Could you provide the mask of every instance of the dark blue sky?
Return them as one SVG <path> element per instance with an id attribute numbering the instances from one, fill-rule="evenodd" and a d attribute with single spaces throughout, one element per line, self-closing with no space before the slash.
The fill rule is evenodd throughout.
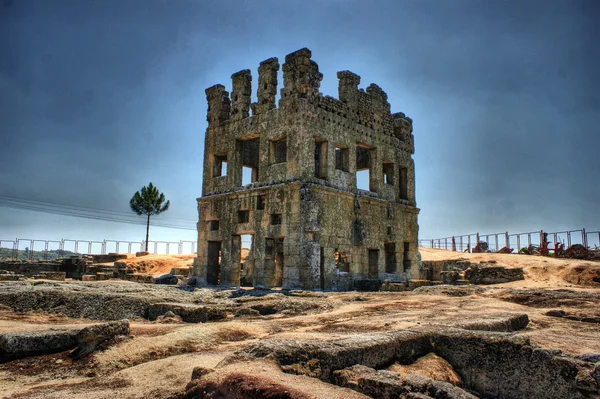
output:
<path id="1" fill-rule="evenodd" d="M 259 62 L 274 55 L 282 62 L 285 55 L 302 47 L 309 47 L 324 76 L 321 92 L 337 97 L 336 71 L 348 69 L 362 76 L 362 88 L 376 82 L 388 93 L 393 112 L 401 111 L 413 118 L 416 147 L 417 198 L 422 238 L 461 233 L 574 228 L 600 229 L 600 64 L 599 39 L 600 3 L 594 0 L 486 1 L 449 0 L 379 1 L 310 1 L 0 0 L 0 195 L 127 212 L 129 199 L 135 191 L 151 181 L 171 199 L 171 208 L 162 218 L 164 222 L 196 219 L 195 198 L 201 195 L 202 161 L 206 111 L 205 88 L 220 82 L 231 88 L 230 74 L 249 67 L 255 76 Z M 144 227 L 57 216 L 0 207 L 0 238 L 26 238 L 142 239 Z M 194 231 L 154 228 L 150 238 L 165 240 L 195 239 Z"/>

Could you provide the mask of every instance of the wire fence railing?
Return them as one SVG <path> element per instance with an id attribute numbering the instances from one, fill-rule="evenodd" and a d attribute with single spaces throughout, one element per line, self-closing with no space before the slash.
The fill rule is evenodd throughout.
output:
<path id="1" fill-rule="evenodd" d="M 71 255 L 121 253 L 133 253 L 145 250 L 145 241 L 103 240 L 86 240 L 70 239 L 50 240 L 17 238 L 15 239 L 0 240 L 0 260 L 53 260 Z M 148 252 L 152 254 L 191 254 L 197 251 L 197 242 L 182 240 L 177 242 L 165 241 L 148 241 Z"/>
<path id="2" fill-rule="evenodd" d="M 492 252 L 496 252 L 504 248 L 513 249 L 512 253 L 519 253 L 523 248 L 538 247 L 546 247 L 551 249 L 561 245 L 567 248 L 573 245 L 578 244 L 590 249 L 596 249 L 600 248 L 600 231 L 587 231 L 583 227 L 582 229 L 568 230 L 552 232 L 546 232 L 542 230 L 519 233 L 513 233 L 505 232 L 484 234 L 476 233 L 431 239 L 423 239 L 419 240 L 419 245 L 428 248 L 433 248 L 464 252 L 472 252 L 475 247 L 480 243 L 487 243 L 487 249 Z"/>

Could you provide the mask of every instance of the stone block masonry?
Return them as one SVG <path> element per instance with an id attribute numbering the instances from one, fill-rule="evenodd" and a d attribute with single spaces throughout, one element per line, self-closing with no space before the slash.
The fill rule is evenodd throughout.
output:
<path id="1" fill-rule="evenodd" d="M 258 68 L 257 103 L 251 102 L 253 76 L 248 69 L 233 74 L 231 95 L 219 84 L 206 89 L 208 107 L 205 143 L 202 197 L 198 199 L 198 249 L 192 273 L 198 285 L 223 286 L 251 285 L 258 288 L 337 290 L 352 289 L 359 280 L 406 281 L 419 276 L 417 261 L 418 229 L 413 158 L 414 148 L 412 120 L 402 113 L 391 113 L 386 93 L 375 84 L 359 90 L 360 76 L 348 71 L 338 72 L 339 100 L 319 93 L 322 75 L 309 50 L 305 48 L 287 55 L 282 67 L 284 85 L 277 105 L 276 97 L 280 64 L 276 57 L 263 61 Z M 357 188 L 358 173 L 367 175 L 368 189 Z M 252 241 L 247 255 L 241 250 L 248 236 Z"/>

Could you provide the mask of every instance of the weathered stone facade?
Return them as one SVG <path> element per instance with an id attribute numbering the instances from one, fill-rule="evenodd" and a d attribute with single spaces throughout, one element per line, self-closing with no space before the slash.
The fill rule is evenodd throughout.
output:
<path id="1" fill-rule="evenodd" d="M 348 71 L 338 72 L 339 100 L 319 93 L 322 76 L 308 49 L 304 48 L 286 56 L 282 69 L 284 85 L 277 107 L 276 103 L 279 63 L 276 57 L 262 62 L 259 67 L 257 102 L 251 104 L 251 73 L 247 69 L 233 74 L 231 96 L 221 84 L 206 89 L 208 104 L 208 127 L 206 131 L 202 198 L 198 199 L 198 253 L 193 272 L 199 285 L 239 286 L 241 284 L 267 288 L 344 290 L 352 288 L 355 280 L 372 279 L 403 281 L 418 276 L 417 253 L 418 231 L 414 176 L 412 120 L 401 113 L 391 113 L 386 93 L 374 83 L 365 90 L 359 89 L 360 76 Z M 357 189 L 357 171 L 369 170 L 369 190 Z M 252 248 L 242 265 L 242 235 L 252 235 Z M 243 168 L 251 175 L 251 182 L 243 184 Z"/>

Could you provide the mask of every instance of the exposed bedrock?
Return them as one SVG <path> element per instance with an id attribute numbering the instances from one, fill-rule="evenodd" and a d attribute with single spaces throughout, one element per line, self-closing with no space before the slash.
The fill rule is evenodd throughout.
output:
<path id="1" fill-rule="evenodd" d="M 335 372 L 335 379 L 337 384 L 343 387 L 348 387 L 373 398 L 380 399 L 405 398 L 413 394 L 421 394 L 423 398 L 448 399 L 477 399 L 477 397 L 447 382 L 437 381 L 421 375 L 413 374 L 400 375 L 399 373 L 387 370 L 383 370 L 379 371 L 362 365 L 356 365 L 349 368 Z"/>
<path id="2" fill-rule="evenodd" d="M 516 315 L 511 318 L 465 323 L 464 327 L 474 330 L 469 331 L 462 328 L 426 329 L 415 329 L 380 333 L 362 334 L 347 338 L 326 341 L 296 340 L 267 340 L 250 345 L 222 362 L 222 366 L 240 361 L 265 358 L 277 361 L 284 371 L 318 378 L 329 383 L 339 381 L 340 371 L 356 365 L 360 365 L 377 370 L 383 369 L 395 362 L 407 364 L 422 356 L 432 352 L 449 362 L 462 379 L 464 389 L 474 392 L 483 398 L 586 398 L 596 397 L 598 390 L 598 382 L 593 363 L 562 354 L 560 351 L 543 349 L 532 345 L 527 337 L 497 331 L 509 331 L 526 327 L 528 320 L 526 315 Z M 418 391 L 429 396 L 429 390 Z M 405 386 L 400 379 L 399 385 Z"/>
<path id="3" fill-rule="evenodd" d="M 72 359 L 78 359 L 92 353 L 103 344 L 119 336 L 129 335 L 129 320 L 120 320 L 86 327 L 82 329 L 52 329 L 36 331 L 14 332 L 0 334 L 0 363 L 16 359 L 32 356 L 62 352 L 71 349 L 76 349 L 69 354 Z"/>

